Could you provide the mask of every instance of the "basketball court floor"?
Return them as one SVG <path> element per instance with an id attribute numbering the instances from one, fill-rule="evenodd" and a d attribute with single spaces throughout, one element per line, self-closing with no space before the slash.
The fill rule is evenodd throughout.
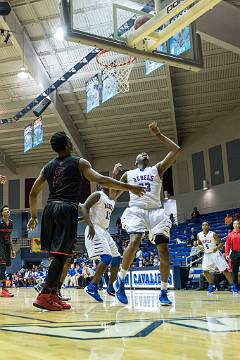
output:
<path id="1" fill-rule="evenodd" d="M 0 343 L 1 349 L 7 349 L 5 356 L 11 360 L 33 359 L 37 360 L 44 359 L 48 360 L 83 359 L 95 360 L 100 359 L 114 360 L 127 359 L 215 359 L 219 360 L 232 359 L 240 359 L 240 340 L 239 336 L 240 324 L 239 306 L 240 298 L 234 297 L 228 292 L 218 292 L 210 296 L 204 291 L 171 291 L 170 296 L 174 302 L 174 307 L 160 307 L 158 300 L 159 291 L 143 290 L 128 291 L 129 305 L 125 306 L 118 304 L 114 298 L 104 295 L 104 304 L 95 303 L 81 290 L 63 290 L 72 296 L 72 309 L 68 311 L 54 312 L 41 311 L 32 307 L 32 301 L 36 294 L 33 289 L 14 289 L 15 298 L 0 300 Z"/>

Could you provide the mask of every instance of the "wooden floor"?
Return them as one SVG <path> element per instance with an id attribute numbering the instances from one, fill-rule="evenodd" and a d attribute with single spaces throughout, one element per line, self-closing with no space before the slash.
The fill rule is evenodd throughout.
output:
<path id="1" fill-rule="evenodd" d="M 159 291 L 139 290 L 128 292 L 129 300 L 129 305 L 124 307 L 117 303 L 115 299 L 104 294 L 105 304 L 94 303 L 82 290 L 71 289 L 62 291 L 72 297 L 72 310 L 57 312 L 40 311 L 32 306 L 32 301 L 36 294 L 33 289 L 14 289 L 15 297 L 10 299 L 0 298 L 0 346 L 8 360 L 43 360 L 59 360 L 72 359 L 107 360 L 134 359 L 143 360 L 174 359 L 178 360 L 197 359 L 210 359 L 215 360 L 240 359 L 240 296 L 234 298 L 230 292 L 219 292 L 210 296 L 204 291 L 181 291 L 169 292 L 174 302 L 174 307 L 160 307 L 158 300 Z"/>

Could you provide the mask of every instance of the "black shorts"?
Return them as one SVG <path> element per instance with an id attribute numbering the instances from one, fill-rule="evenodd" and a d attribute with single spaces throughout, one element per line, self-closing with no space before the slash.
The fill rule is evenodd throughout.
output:
<path id="1" fill-rule="evenodd" d="M 11 248 L 10 244 L 5 243 L 1 242 L 0 243 L 0 264 L 3 264 L 7 266 L 11 266 Z"/>
<path id="2" fill-rule="evenodd" d="M 41 224 L 41 250 L 45 251 L 49 251 L 50 254 L 61 254 L 70 256 L 73 254 L 73 250 L 77 235 L 78 217 L 78 210 L 76 206 L 60 201 L 55 201 L 46 205 L 43 212 Z"/>

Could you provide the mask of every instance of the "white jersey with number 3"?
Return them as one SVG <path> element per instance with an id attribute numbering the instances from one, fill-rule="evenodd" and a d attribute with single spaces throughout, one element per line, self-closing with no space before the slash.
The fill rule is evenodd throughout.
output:
<path id="1" fill-rule="evenodd" d="M 100 197 L 99 201 L 91 207 L 90 212 L 90 218 L 93 224 L 96 224 L 100 226 L 105 229 L 109 228 L 110 218 L 115 205 L 115 201 L 110 199 L 103 191 L 99 191 Z"/>
<path id="2" fill-rule="evenodd" d="M 214 248 L 216 247 L 216 240 L 214 238 L 214 233 L 213 231 L 209 231 L 206 235 L 203 231 L 199 233 L 198 234 L 198 238 L 201 242 L 204 248 L 204 252 L 207 253 L 212 253 Z"/>
<path id="3" fill-rule="evenodd" d="M 161 191 L 162 181 L 159 175 L 158 170 L 156 166 L 146 167 L 145 169 L 141 169 L 137 168 L 133 170 L 127 171 L 127 183 L 134 185 L 143 185 L 146 189 L 146 193 L 141 197 L 139 197 L 130 192 L 130 198 L 129 207 L 134 207 L 135 206 L 142 209 L 155 209 L 161 207 L 160 195 Z"/>

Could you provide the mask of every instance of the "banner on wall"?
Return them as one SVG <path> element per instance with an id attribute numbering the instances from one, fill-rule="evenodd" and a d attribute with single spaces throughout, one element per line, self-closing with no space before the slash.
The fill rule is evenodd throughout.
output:
<path id="1" fill-rule="evenodd" d="M 162 63 L 152 61 L 148 60 L 146 60 L 145 63 L 146 71 L 146 75 L 148 75 L 159 68 L 165 65 Z M 163 44 L 156 50 L 163 52 L 165 52 L 166 48 L 165 44 Z"/>
<path id="2" fill-rule="evenodd" d="M 32 238 L 31 241 L 31 252 L 41 252 L 41 243 L 40 238 Z"/>
<path id="3" fill-rule="evenodd" d="M 34 121 L 33 126 L 33 147 L 37 146 L 43 143 L 43 129 L 42 118 L 40 117 Z"/>
<path id="4" fill-rule="evenodd" d="M 24 128 L 24 152 L 26 152 L 30 150 L 33 146 L 32 131 L 32 125 L 28 125 L 28 126 Z"/>
<path id="5" fill-rule="evenodd" d="M 87 113 L 99 106 L 99 77 L 97 73 L 96 75 L 89 80 L 86 84 L 86 90 L 87 108 Z"/>
<path id="6" fill-rule="evenodd" d="M 191 49 L 191 43 L 190 26 L 186 26 L 188 27 L 183 28 L 180 32 L 171 37 L 169 41 L 170 54 L 173 55 L 177 56 Z"/>
<path id="7" fill-rule="evenodd" d="M 159 271 L 160 270 L 156 268 L 156 269 L 143 268 L 141 269 L 128 271 L 127 274 L 125 281 L 125 288 L 133 288 L 146 289 L 150 289 L 154 288 L 159 289 L 161 288 L 161 277 Z M 174 289 L 174 287 L 173 270 L 171 268 L 168 283 L 168 289 Z M 106 285 L 104 282 L 104 287 L 106 287 Z"/>
<path id="8" fill-rule="evenodd" d="M 117 95 L 118 93 L 118 80 L 115 72 L 109 72 L 107 69 L 102 72 L 102 103 Z"/>
<path id="9" fill-rule="evenodd" d="M 131 271 L 131 275 L 132 285 L 133 288 L 160 288 L 161 286 L 161 278 L 160 273 L 158 269 L 146 269 L 146 271 L 143 267 L 143 270 L 135 270 Z M 168 288 L 173 290 L 174 286 L 173 276 L 173 272 L 171 269 L 168 281 Z"/>

